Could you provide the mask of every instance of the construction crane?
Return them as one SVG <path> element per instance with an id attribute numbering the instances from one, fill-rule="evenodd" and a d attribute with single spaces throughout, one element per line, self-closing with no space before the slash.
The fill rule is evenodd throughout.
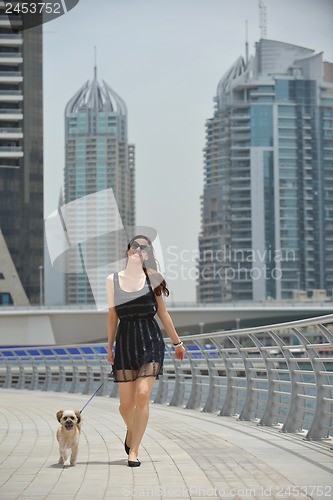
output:
<path id="1" fill-rule="evenodd" d="M 260 25 L 259 23 L 260 29 L 260 38 L 262 39 L 267 37 L 267 20 L 266 7 L 264 3 L 264 0 L 259 0 L 260 21 Z"/>

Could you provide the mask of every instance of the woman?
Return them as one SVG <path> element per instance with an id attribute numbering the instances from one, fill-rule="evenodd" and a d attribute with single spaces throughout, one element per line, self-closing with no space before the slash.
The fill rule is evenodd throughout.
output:
<path id="1" fill-rule="evenodd" d="M 159 327 L 154 317 L 157 312 L 163 326 L 174 345 L 176 358 L 180 360 L 184 359 L 185 349 L 176 331 L 171 318 L 165 307 L 162 295 L 168 296 L 169 292 L 165 280 L 158 272 L 151 242 L 149 238 L 143 235 L 137 235 L 128 243 L 127 256 L 127 263 L 124 271 L 107 276 L 108 306 L 108 360 L 113 366 L 115 381 L 119 383 L 120 413 L 127 427 L 124 445 L 128 458 L 128 466 L 135 467 L 142 465 L 138 459 L 138 450 L 147 425 L 149 414 L 149 401 L 155 380 L 162 371 L 164 355 L 164 341 Z M 116 337 L 116 344 L 115 355 L 113 351 L 113 345 Z"/>

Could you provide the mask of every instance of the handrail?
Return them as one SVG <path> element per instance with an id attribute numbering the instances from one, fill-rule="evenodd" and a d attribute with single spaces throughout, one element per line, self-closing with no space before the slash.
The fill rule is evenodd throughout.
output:
<path id="1" fill-rule="evenodd" d="M 296 433 L 312 440 L 331 439 L 333 434 L 333 327 L 333 314 L 314 318 L 245 329 L 181 336 L 187 349 L 186 356 L 182 363 L 174 358 L 174 350 L 169 339 L 165 339 L 166 351 L 163 373 L 155 386 L 152 397 L 155 403 L 160 403 L 212 412 L 222 416 L 237 415 L 239 420 L 254 421 L 263 426 L 275 426 L 283 432 Z M 105 378 L 110 370 L 110 365 L 107 361 L 107 343 L 77 345 L 0 348 L 0 387 L 6 387 L 73 392 L 92 393 Z M 102 395 L 117 396 L 118 385 L 109 380 L 103 387 Z"/>
<path id="2" fill-rule="evenodd" d="M 279 323 L 256 327 L 238 329 L 230 330 L 223 330 L 215 332 L 209 333 L 195 334 L 195 339 L 204 339 L 217 337 L 222 336 L 238 335 L 239 336 L 245 335 L 253 333 L 263 333 L 268 332 L 271 330 L 296 327 L 300 327 L 316 325 L 321 322 L 325 323 L 324 324 L 332 322 L 333 324 L 333 314 L 329 314 L 313 318 L 309 318 L 305 319 Z M 193 335 L 186 336 L 182 336 L 182 340 L 185 341 L 193 339 Z M 169 342 L 169 339 L 165 339 L 166 342 Z"/>

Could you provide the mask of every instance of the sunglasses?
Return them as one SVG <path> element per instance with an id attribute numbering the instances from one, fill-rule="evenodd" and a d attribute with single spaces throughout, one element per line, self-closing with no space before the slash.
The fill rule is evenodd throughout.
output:
<path id="1" fill-rule="evenodd" d="M 130 248 L 135 249 L 139 249 L 140 247 L 140 251 L 146 251 L 149 247 L 149 245 L 139 244 L 138 242 L 134 241 L 130 243 Z"/>

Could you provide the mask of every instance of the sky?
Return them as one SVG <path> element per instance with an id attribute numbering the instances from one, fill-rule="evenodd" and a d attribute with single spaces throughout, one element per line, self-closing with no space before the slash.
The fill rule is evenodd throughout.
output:
<path id="1" fill-rule="evenodd" d="M 157 230 L 164 253 L 164 268 L 171 293 L 170 301 L 193 303 L 196 299 L 196 258 L 198 250 L 198 236 L 201 228 L 200 211 L 203 188 L 203 149 L 205 145 L 205 121 L 213 116 L 214 108 L 213 100 L 219 80 L 239 56 L 245 54 L 245 26 L 247 20 L 249 53 L 254 55 L 254 43 L 260 39 L 259 7 L 256 0 L 81 0 L 75 9 L 43 26 L 44 42 L 44 215 L 46 217 L 57 208 L 60 190 L 63 184 L 64 154 L 64 110 L 68 101 L 85 82 L 93 78 L 94 50 L 96 46 L 98 79 L 106 81 L 125 101 L 128 111 L 128 141 L 136 146 L 136 224 L 150 226 Z M 324 53 L 324 59 L 333 62 L 333 0 L 265 0 L 267 23 L 267 38 L 302 46 Z"/>

